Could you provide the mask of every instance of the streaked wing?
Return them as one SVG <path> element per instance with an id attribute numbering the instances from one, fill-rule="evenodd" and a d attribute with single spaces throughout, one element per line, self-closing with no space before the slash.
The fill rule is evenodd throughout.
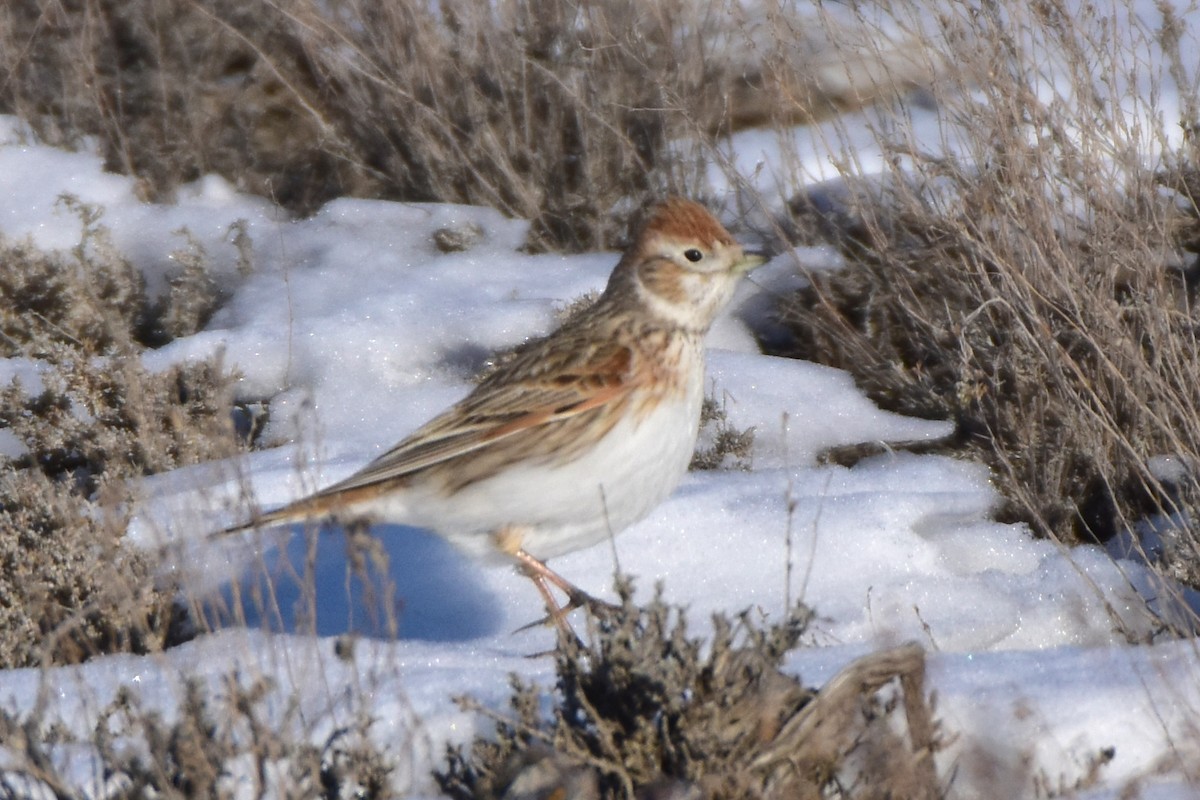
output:
<path id="1" fill-rule="evenodd" d="M 556 425 L 611 404 L 619 404 L 634 387 L 638 370 L 634 369 L 634 351 L 626 345 L 607 343 L 580 354 L 578 350 L 536 347 L 523 353 L 503 370 L 479 385 L 469 396 L 350 477 L 317 493 L 316 497 L 324 497 L 403 478 L 424 469 L 450 462 L 514 437 L 539 437 Z"/>

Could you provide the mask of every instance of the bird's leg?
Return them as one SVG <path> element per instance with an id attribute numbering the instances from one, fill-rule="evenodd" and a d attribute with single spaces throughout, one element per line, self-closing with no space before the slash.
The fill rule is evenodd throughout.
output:
<path id="1" fill-rule="evenodd" d="M 547 617 L 518 629 L 522 630 L 538 625 L 552 622 L 573 635 L 565 617 L 570 611 L 584 606 L 591 610 L 608 606 L 608 604 L 591 596 L 549 568 L 544 562 L 525 551 L 522 546 L 525 531 L 517 526 L 505 526 L 492 534 L 493 544 L 514 559 L 520 572 L 531 579 L 544 602 L 548 613 Z M 553 594 L 551 586 L 560 590 L 568 598 L 565 606 L 560 605 Z"/>
<path id="2" fill-rule="evenodd" d="M 556 573 L 543 562 L 527 553 L 522 548 L 513 553 L 520 570 L 534 582 L 546 603 L 550 615 L 556 619 L 579 607 L 586 606 L 590 607 L 600 602 Z M 552 594 L 548 584 L 552 584 L 565 594 L 568 601 L 566 607 L 559 607 Z"/>

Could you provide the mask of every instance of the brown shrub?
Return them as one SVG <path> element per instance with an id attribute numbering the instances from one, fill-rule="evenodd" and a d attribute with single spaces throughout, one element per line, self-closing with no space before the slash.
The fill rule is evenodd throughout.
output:
<path id="1" fill-rule="evenodd" d="M 667 133 L 711 130 L 728 109 L 711 87 L 732 80 L 728 62 L 713 58 L 711 20 L 693 26 L 681 0 L 652 8 L 627 0 L 581 4 L 518 2 L 391 3 L 243 0 L 63 0 L 51 4 L 22 0 L 0 10 L 7 79 L 0 84 L 0 110 L 18 113 L 47 142 L 74 143 L 84 134 L 98 137 L 109 168 L 140 176 L 150 197 L 162 197 L 183 182 L 213 171 L 303 214 L 340 195 L 483 204 L 535 222 L 534 241 L 587 249 L 611 243 L 619 226 L 610 218 L 614 205 L 671 187 L 693 187 L 703 165 L 666 154 Z"/>
<path id="2" fill-rule="evenodd" d="M 731 619 L 716 615 L 711 643 L 689 637 L 683 611 L 668 607 L 658 595 L 645 609 L 634 607 L 626 584 L 620 608 L 599 609 L 586 646 L 570 635 L 561 636 L 554 654 L 557 684 L 549 717 L 537 689 L 514 679 L 511 718 L 494 714 L 465 699 L 465 706 L 497 719 L 496 737 L 479 737 L 468 750 L 450 749 L 446 769 L 436 775 L 444 791 L 461 800 L 503 797 L 633 798 L 667 796 L 707 798 L 940 797 L 930 755 L 938 742 L 923 690 L 924 653 L 915 645 L 882 652 L 857 662 L 816 693 L 778 669 L 786 653 L 796 646 L 812 614 L 802 606 L 776 624 L 761 627 L 750 611 Z M 907 735 L 899 735 L 888 726 L 891 707 L 874 697 L 881 687 L 898 678 L 904 687 Z"/>
<path id="3" fill-rule="evenodd" d="M 1094 63 L 1097 51 L 1121 58 L 1120 42 L 1101 46 L 1084 25 L 1052 4 L 1016 21 L 997 12 L 971 17 L 972 36 L 946 40 L 970 43 L 951 57 L 964 65 L 964 81 L 944 87 L 943 107 L 970 133 L 965 158 L 934 158 L 894 141 L 895 154 L 909 158 L 916 174 L 895 173 L 875 183 L 854 182 L 847 202 L 830 215 L 807 197 L 796 198 L 792 209 L 847 255 L 846 270 L 814 276 L 813 286 L 783 304 L 797 338 L 789 353 L 845 368 L 881 405 L 907 413 L 954 419 L 958 425 L 958 445 L 991 465 L 1007 502 L 1002 518 L 1027 521 L 1039 533 L 1069 542 L 1103 540 L 1151 513 L 1173 514 L 1184 525 L 1193 518 L 1200 441 L 1195 290 L 1196 205 L 1186 176 L 1193 174 L 1194 150 L 1167 151 L 1170 168 L 1162 173 L 1144 165 L 1140 149 L 1147 143 L 1130 129 L 1125 112 L 1092 99 L 1105 96 L 1109 65 Z M 1030 26 L 1067 57 L 1078 103 L 1042 99 L 1037 90 L 1044 77 L 1026 42 Z M 1153 464 L 1164 455 L 1185 466 L 1169 480 Z M 1199 576 L 1195 529 L 1190 527 L 1192 580 Z M 970 85 L 968 75 L 991 74 L 987 83 Z M 966 101 L 969 90 L 986 103 Z"/>
<path id="4" fill-rule="evenodd" d="M 229 378 L 217 361 L 189 363 L 158 373 L 148 372 L 139 361 L 139 333 L 165 330 L 164 319 L 178 332 L 191 332 L 177 322 L 190 316 L 175 309 L 194 307 L 205 291 L 173 291 L 161 303 L 148 303 L 139 273 L 107 247 L 102 230 L 89 223 L 87 239 L 71 254 L 44 254 L 25 244 L 0 243 L 0 291 L 7 300 L 0 308 L 0 354 L 38 360 L 40 388 L 14 383 L 0 390 L 0 425 L 22 450 L 0 461 L 0 667 L 79 661 L 100 652 L 157 650 L 181 633 L 172 590 L 154 585 L 153 566 L 143 556 L 120 547 L 136 478 L 234 453 L 238 446 L 229 422 Z"/>
<path id="5" fill-rule="evenodd" d="M 218 684 L 194 677 L 186 680 L 174 711 L 159 710 L 125 687 L 100 711 L 90 738 L 80 739 L 68 732 L 69 726 L 55 726 L 41 708 L 21 720 L 0 709 L 0 736 L 7 749 L 3 786 L 38 787 L 57 797 L 76 797 L 81 793 L 79 772 L 64 767 L 56 749 L 64 745 L 91 752 L 109 787 L 118 787 L 116 796 L 128 798 L 168 798 L 225 797 L 238 790 L 279 798 L 356 797 L 366 800 L 384 800 L 398 796 L 392 778 L 399 754 L 381 752 L 370 739 L 371 718 L 363 714 L 336 728 L 322 742 L 307 735 L 315 720 L 304 718 L 297 703 L 278 709 L 278 693 L 269 680 L 229 673 Z"/>

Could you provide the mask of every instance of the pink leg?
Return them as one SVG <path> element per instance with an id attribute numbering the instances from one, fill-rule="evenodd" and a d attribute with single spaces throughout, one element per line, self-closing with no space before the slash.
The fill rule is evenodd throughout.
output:
<path id="1" fill-rule="evenodd" d="M 569 611 L 590 603 L 593 599 L 587 593 L 575 586 L 552 570 L 543 562 L 522 550 L 517 551 L 514 555 L 522 572 L 532 579 L 546 600 L 548 608 L 553 612 Z M 567 597 L 569 602 L 566 609 L 559 609 L 549 591 L 547 583 L 552 584 L 563 592 Z"/>
<path id="2" fill-rule="evenodd" d="M 593 611 L 601 607 L 613 608 L 610 604 L 592 597 L 552 570 L 543 562 L 522 550 L 518 550 L 513 554 L 517 561 L 519 570 L 531 579 L 545 603 L 548 613 L 547 617 L 518 629 L 518 631 L 550 622 L 558 625 L 563 632 L 575 636 L 566 618 L 567 614 L 576 608 L 585 607 Z M 566 606 L 560 606 L 554 597 L 550 588 L 550 584 L 562 591 L 567 596 L 568 602 Z"/>

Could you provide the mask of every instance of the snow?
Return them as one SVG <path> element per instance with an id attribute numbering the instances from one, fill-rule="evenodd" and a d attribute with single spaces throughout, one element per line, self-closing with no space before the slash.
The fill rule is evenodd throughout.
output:
<path id="1" fill-rule="evenodd" d="M 149 478 L 128 537 L 142 548 L 167 547 L 168 565 L 196 593 L 271 590 L 275 606 L 246 608 L 248 621 L 154 657 L 110 656 L 76 667 L 0 672 L 0 706 L 23 715 L 43 701 L 49 716 L 86 740 L 101 711 L 124 687 L 149 708 L 173 714 L 191 677 L 219 686 L 228 674 L 271 677 L 280 726 L 303 716 L 305 734 L 318 741 L 366 707 L 377 718 L 371 734 L 412 754 L 396 779 L 417 797 L 434 793 L 428 774 L 447 742 L 462 743 L 489 724 L 456 708 L 451 697 L 469 693 L 494 708 L 504 708 L 510 672 L 550 686 L 550 664 L 527 656 L 553 645 L 545 627 L 513 632 L 542 614 L 537 594 L 514 570 L 476 562 L 426 531 L 392 524 L 375 529 L 401 606 L 399 640 L 384 636 L 379 604 L 354 581 L 343 534 L 286 532 L 210 544 L 202 538 L 249 513 L 245 495 L 270 508 L 348 475 L 463 394 L 490 353 L 551 330 L 558 309 L 603 285 L 617 254 L 533 256 L 519 251 L 528 225 L 485 208 L 342 199 L 301 222 L 211 176 L 182 188 L 172 204 L 143 203 L 133 180 L 105 173 L 96 154 L 55 150 L 25 140 L 15 119 L 0 122 L 0 233 L 52 250 L 78 245 L 83 223 L 58 200 L 64 193 L 100 206 L 115 245 L 160 289 L 178 266 L 172 256 L 192 234 L 233 294 L 204 331 L 145 355 L 149 369 L 219 354 L 240 373 L 239 398 L 270 401 L 269 449 Z M 1115 747 L 1115 756 L 1081 798 L 1117 797 L 1124 785 L 1137 781 L 1144 797 L 1193 797 L 1195 788 L 1163 763 L 1200 745 L 1200 656 L 1191 640 L 1144 645 L 1156 628 L 1144 597 L 1172 592 L 1136 560 L 1115 559 L 1097 547 L 1066 550 L 991 517 L 999 499 L 980 463 L 887 450 L 886 443 L 938 438 L 950 424 L 906 418 L 877 409 L 844 373 L 817 365 L 759 355 L 745 321 L 762 310 L 761 294 L 801 284 L 795 268 L 837 269 L 837 255 L 812 247 L 780 255 L 747 285 L 711 335 L 707 385 L 736 429 L 755 428 L 750 471 L 693 472 L 660 508 L 611 542 L 555 559 L 553 567 L 591 593 L 610 598 L 613 569 L 635 577 L 640 600 L 659 582 L 702 632 L 708 614 L 754 608 L 775 619 L 797 598 L 816 608 L 817 619 L 787 667 L 815 686 L 870 649 L 912 639 L 927 647 L 938 718 L 953 744 L 938 757 L 942 775 L 956 768 L 953 797 L 986 797 L 1002 775 L 1039 776 L 1048 787 L 1074 787 L 1102 748 Z M 779 193 L 779 179 L 829 180 L 832 142 L 869 173 L 882 156 L 867 119 L 838 122 L 864 138 L 848 142 L 830 127 L 797 128 L 789 137 L 749 132 L 733 138 L 731 154 L 743 176 L 757 175 L 760 189 Z M 90 751 L 64 748 L 58 756 L 88 797 L 103 793 Z M 883 442 L 882 454 L 847 468 L 817 461 L 829 446 Z M 432 244 L 435 232 L 474 224 L 483 234 L 463 252 L 443 253 Z M 0 359 L 0 377 L 37 389 L 39 364 Z M 241 275 L 231 229 L 237 223 L 250 236 L 251 273 Z M 942 141 L 934 110 L 924 110 L 914 129 Z M 362 633 L 349 660 L 334 653 L 340 634 Z M 0 456 L 19 453 L 19 444 L 0 429 Z M 305 563 L 311 563 L 315 597 L 305 593 Z M 781 147 L 805 169 L 784 168 Z M 304 699 L 301 711 L 286 711 L 291 696 Z M 310 615 L 317 635 L 300 633 Z"/>

